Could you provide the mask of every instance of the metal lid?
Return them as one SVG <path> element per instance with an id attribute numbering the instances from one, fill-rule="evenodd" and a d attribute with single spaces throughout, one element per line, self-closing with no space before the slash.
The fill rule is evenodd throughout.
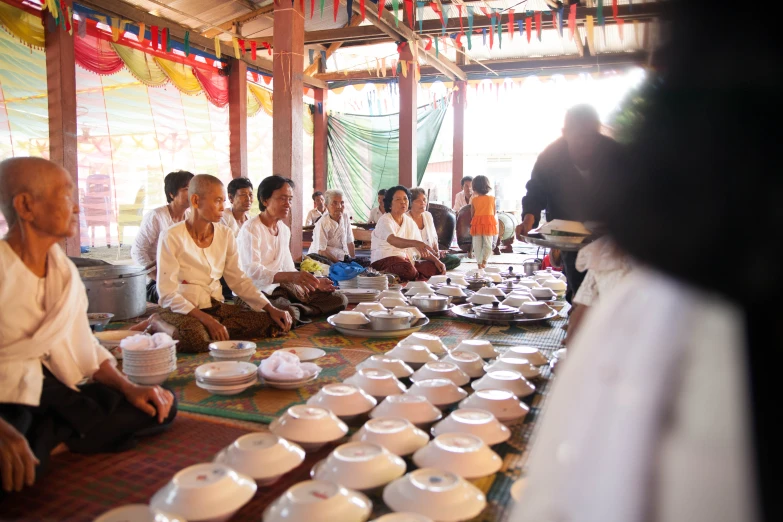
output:
<path id="1" fill-rule="evenodd" d="M 376 310 L 369 313 L 370 317 L 385 318 L 397 318 L 401 319 L 406 318 L 412 318 L 413 316 L 410 312 L 399 310 L 392 310 L 380 311 Z"/>
<path id="2" fill-rule="evenodd" d="M 429 294 L 418 294 L 412 297 L 411 300 L 416 300 L 423 299 L 429 301 L 447 301 L 448 297 L 446 296 L 428 293 Z"/>
<path id="3" fill-rule="evenodd" d="M 102 265 L 104 266 L 82 267 L 78 269 L 80 276 L 82 280 L 87 280 L 123 278 L 127 278 L 141 275 L 145 275 L 151 270 L 145 270 L 144 267 L 133 265 Z"/>

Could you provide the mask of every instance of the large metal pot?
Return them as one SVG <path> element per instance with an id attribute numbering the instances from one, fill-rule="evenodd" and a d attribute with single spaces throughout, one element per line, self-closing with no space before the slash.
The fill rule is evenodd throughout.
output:
<path id="1" fill-rule="evenodd" d="M 124 320 L 137 317 L 146 311 L 146 276 L 150 270 L 139 266 L 115 265 L 106 264 L 101 266 L 79 267 L 80 276 L 86 288 L 89 304 L 87 313 L 114 313 L 114 320 Z"/>
<path id="2" fill-rule="evenodd" d="M 372 330 L 388 331 L 393 330 L 401 330 L 410 328 L 414 317 L 410 312 L 398 310 L 388 310 L 386 311 L 370 311 L 369 318 Z"/>
<path id="3" fill-rule="evenodd" d="M 424 313 L 433 312 L 438 312 L 447 310 L 451 300 L 451 297 L 435 294 L 417 294 L 410 299 L 412 305 L 415 306 Z"/>
<path id="4" fill-rule="evenodd" d="M 526 276 L 530 276 L 534 275 L 536 271 L 540 270 L 541 266 L 541 259 L 528 259 L 523 262 L 523 268 Z"/>
<path id="5" fill-rule="evenodd" d="M 443 205 L 434 203 L 430 203 L 428 209 L 432 216 L 434 225 L 438 236 L 438 241 L 440 250 L 449 250 L 454 237 L 456 222 L 456 213 L 451 209 Z"/>

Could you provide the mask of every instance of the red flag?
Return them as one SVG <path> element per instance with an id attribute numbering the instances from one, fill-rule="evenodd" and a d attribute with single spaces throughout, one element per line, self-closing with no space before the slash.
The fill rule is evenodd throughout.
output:
<path id="1" fill-rule="evenodd" d="M 336 22 L 338 14 L 339 8 L 340 3 L 339 0 L 334 0 L 333 11 L 334 17 L 334 21 Z M 278 1 L 276 0 L 275 0 L 276 2 Z"/>
<path id="2" fill-rule="evenodd" d="M 402 52 L 406 45 L 407 47 L 407 42 L 405 41 L 398 43 L 397 50 L 398 54 Z"/>
<path id="3" fill-rule="evenodd" d="M 262 75 L 262 78 L 265 84 L 268 85 L 269 85 L 272 79 L 271 77 L 266 75 Z"/>
<path id="4" fill-rule="evenodd" d="M 258 73 L 254 71 L 251 71 L 251 75 L 253 79 L 254 83 L 258 83 Z"/>
<path id="5" fill-rule="evenodd" d="M 540 42 L 542 38 L 541 15 L 541 12 L 538 10 L 535 14 L 535 18 L 537 37 Z"/>
<path id="6" fill-rule="evenodd" d="M 486 7 L 480 7 L 480 9 L 486 17 L 490 18 L 492 16 Z"/>
<path id="7" fill-rule="evenodd" d="M 510 34 L 510 37 L 513 41 L 514 27 L 514 10 L 512 9 L 508 9 L 508 30 Z"/>
<path id="8" fill-rule="evenodd" d="M 490 49 L 493 48 L 494 44 L 494 31 L 496 22 L 495 19 L 495 15 L 493 12 L 489 19 L 491 20 L 490 27 Z"/>
<path id="9" fill-rule="evenodd" d="M 254 62 L 257 58 L 257 42 L 253 41 L 251 41 L 251 58 Z"/>
<path id="10" fill-rule="evenodd" d="M 240 50 L 241 55 L 244 55 L 246 50 L 245 47 L 245 43 L 244 39 L 238 39 L 238 43 Z"/>
<path id="11" fill-rule="evenodd" d="M 314 14 L 315 4 L 315 0 L 311 0 L 311 19 L 313 18 Z"/>
<path id="12" fill-rule="evenodd" d="M 464 28 L 463 24 L 462 11 L 463 6 L 462 4 L 458 4 L 457 6 L 458 10 L 459 18 L 461 33 L 464 33 Z"/>
<path id="13" fill-rule="evenodd" d="M 462 41 L 461 41 L 464 35 L 464 33 L 460 32 L 462 33 L 457 34 L 456 39 L 456 44 L 458 49 L 461 49 L 462 47 Z"/>
<path id="14" fill-rule="evenodd" d="M 361 19 L 364 20 L 365 20 L 366 16 L 365 9 L 365 0 L 360 0 L 360 7 Z M 314 4 L 314 0 L 310 0 L 313 2 Z"/>
<path id="15" fill-rule="evenodd" d="M 413 0 L 404 0 L 405 8 L 406 13 L 408 22 L 413 25 L 412 19 L 413 21 Z"/>
<path id="16" fill-rule="evenodd" d="M 441 22 L 441 26 L 445 25 L 443 15 L 441 11 L 438 8 L 437 4 L 433 2 L 434 3 L 430 3 L 430 6 L 433 11 L 437 14 Z"/>
<path id="17" fill-rule="evenodd" d="M 616 22 L 618 18 L 618 0 L 612 0 L 612 10 L 613 18 L 614 18 Z"/>
<path id="18" fill-rule="evenodd" d="M 571 4 L 568 19 L 568 26 L 569 30 L 570 38 L 573 42 L 576 28 L 576 20 L 577 4 Z"/>
<path id="19" fill-rule="evenodd" d="M 159 30 L 158 26 L 153 25 L 152 27 L 151 25 L 151 48 L 156 50 L 158 49 L 159 35 Z"/>
<path id="20" fill-rule="evenodd" d="M 526 34 L 527 38 L 527 42 L 530 43 L 531 39 L 532 24 L 532 20 L 530 16 L 526 16 L 525 21 Z"/>
<path id="21" fill-rule="evenodd" d="M 425 51 L 429 51 L 431 49 L 433 45 L 433 41 L 431 37 L 427 37 L 427 42 L 425 46 Z"/>

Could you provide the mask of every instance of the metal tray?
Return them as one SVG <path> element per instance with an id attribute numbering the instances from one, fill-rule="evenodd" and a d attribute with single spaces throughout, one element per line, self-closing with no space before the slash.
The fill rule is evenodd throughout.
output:
<path id="1" fill-rule="evenodd" d="M 552 241 L 544 239 L 541 237 L 537 237 L 525 236 L 524 239 L 527 243 L 539 246 L 558 249 L 562 251 L 578 251 L 582 248 L 588 245 L 591 241 L 589 238 L 578 244 L 556 241 Z"/>
<path id="2" fill-rule="evenodd" d="M 418 320 L 410 328 L 397 330 L 372 330 L 369 325 L 363 325 L 356 327 L 349 327 L 337 325 L 333 320 L 335 315 L 327 317 L 327 322 L 339 332 L 347 336 L 373 338 L 386 338 L 405 337 L 413 333 L 418 331 L 425 326 L 429 324 L 430 320 L 426 317 Z"/>
<path id="3" fill-rule="evenodd" d="M 524 317 L 521 313 L 517 318 L 510 320 L 484 319 L 479 317 L 473 312 L 471 303 L 464 305 L 454 306 L 451 310 L 455 315 L 464 319 L 481 324 L 499 325 L 528 324 L 540 322 L 555 318 L 559 315 L 558 311 L 553 309 L 550 313 L 543 317 L 539 318 L 534 318 Z"/>

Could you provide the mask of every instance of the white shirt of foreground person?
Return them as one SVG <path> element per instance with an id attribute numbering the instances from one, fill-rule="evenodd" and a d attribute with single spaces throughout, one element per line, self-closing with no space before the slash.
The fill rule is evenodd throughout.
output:
<path id="1" fill-rule="evenodd" d="M 159 243 L 158 256 L 157 288 L 160 296 L 159 303 L 163 308 L 170 308 L 174 313 L 187 314 L 195 308 L 204 309 L 212 306 L 211 299 L 224 302 L 220 278 L 224 277 L 230 288 L 254 310 L 260 311 L 268 304 L 268 300 L 260 294 L 251 281 L 240 269 L 236 241 L 231 230 L 219 223 L 214 223 L 214 235 L 211 245 L 205 249 L 197 246 L 186 227 L 186 222 L 181 222 L 163 232 Z"/>
<path id="2" fill-rule="evenodd" d="M 460 191 L 455 197 L 453 210 L 458 213 L 460 209 L 468 205 L 472 199 L 472 195 L 467 199 L 463 191 Z"/>
<path id="3" fill-rule="evenodd" d="M 315 254 L 323 250 L 325 250 L 341 261 L 349 254 L 348 245 L 354 242 L 354 238 L 351 226 L 347 214 L 343 213 L 339 222 L 334 221 L 328 213 L 317 222 L 313 231 L 313 240 L 310 247 L 309 252 Z"/>
<path id="4" fill-rule="evenodd" d="M 238 238 L 240 266 L 259 290 L 269 295 L 280 285 L 273 283 L 274 276 L 279 272 L 295 272 L 296 268 L 290 250 L 291 231 L 281 220 L 277 223 L 278 235 L 274 236 L 269 229 L 261 221 L 257 215 L 243 226 Z"/>
<path id="5" fill-rule="evenodd" d="M 225 226 L 231 230 L 235 237 L 238 236 L 241 226 L 236 219 L 231 208 L 230 207 L 225 209 L 219 223 Z M 248 217 L 250 213 L 245 213 L 245 216 Z"/>
<path id="6" fill-rule="evenodd" d="M 4 305 L 0 320 L 0 403 L 16 403 L 34 406 L 39 405 L 44 376 L 42 365 L 49 369 L 56 378 L 68 387 L 75 389 L 78 383 L 94 374 L 103 362 L 115 359 L 93 336 L 86 316 L 88 304 L 85 287 L 74 264 L 69 260 L 59 245 L 55 244 L 48 250 L 46 278 L 39 278 L 33 274 L 5 241 L 0 239 L 0 300 Z"/>
<path id="7" fill-rule="evenodd" d="M 399 238 L 408 239 L 418 239 L 420 236 L 420 232 L 414 221 L 406 214 L 402 214 L 403 222 L 399 226 L 390 213 L 386 213 L 381 216 L 374 229 L 372 235 L 371 263 L 390 257 L 394 256 L 406 258 L 412 261 L 417 257 L 412 253 L 417 249 L 403 249 L 395 247 L 387 242 L 387 238 L 391 235 Z"/>
<path id="8" fill-rule="evenodd" d="M 143 216 L 139 231 L 131 248 L 131 256 L 135 263 L 143 267 L 153 264 L 156 260 L 158 241 L 161 233 L 177 223 L 172 218 L 168 206 L 164 205 L 148 212 Z"/>
<path id="9" fill-rule="evenodd" d="M 658 273 L 639 268 L 627 276 L 584 320 L 554 385 L 533 440 L 525 490 L 510 520 L 517 522 L 563 521 L 640 522 L 755 522 L 757 518 L 751 455 L 749 404 L 744 352 L 743 324 L 738 309 L 720 298 L 688 288 Z"/>

